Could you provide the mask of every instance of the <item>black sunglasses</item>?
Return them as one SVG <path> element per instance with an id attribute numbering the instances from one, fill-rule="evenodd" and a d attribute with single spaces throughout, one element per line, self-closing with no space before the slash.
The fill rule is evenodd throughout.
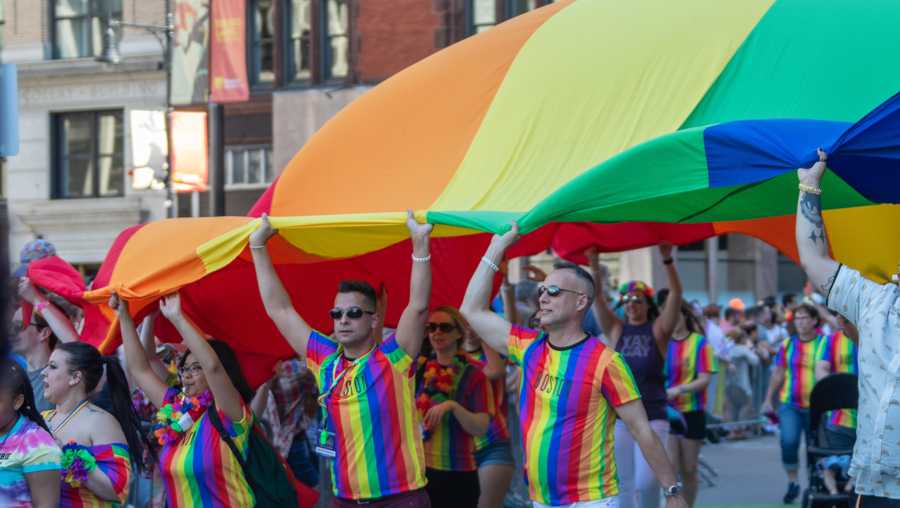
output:
<path id="1" fill-rule="evenodd" d="M 430 333 L 434 333 L 439 330 L 444 333 L 448 333 L 458 328 L 454 324 L 450 323 L 443 323 L 429 322 L 426 326 L 427 331 Z"/>
<path id="2" fill-rule="evenodd" d="M 9 335 L 15 335 L 31 326 L 38 327 L 38 326 L 32 319 L 26 327 L 23 322 L 18 321 L 14 321 L 10 323 L 9 330 Z"/>
<path id="3" fill-rule="evenodd" d="M 376 312 L 365 310 L 357 306 L 353 306 L 346 309 L 336 308 L 331 309 L 329 312 L 330 317 L 334 320 L 340 320 L 346 314 L 349 319 L 360 319 L 365 314 L 374 315 Z"/>
<path id="4" fill-rule="evenodd" d="M 542 285 L 538 285 L 537 292 L 538 297 L 542 297 L 545 292 L 551 297 L 555 297 L 559 296 L 563 292 L 567 292 L 585 296 L 583 292 L 560 288 L 559 286 L 553 285 Z"/>

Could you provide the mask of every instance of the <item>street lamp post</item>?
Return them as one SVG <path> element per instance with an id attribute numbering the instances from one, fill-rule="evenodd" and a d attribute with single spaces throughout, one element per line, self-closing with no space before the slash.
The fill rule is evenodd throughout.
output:
<path id="1" fill-rule="evenodd" d="M 102 53 L 95 60 L 113 65 L 121 63 L 122 59 L 119 49 L 119 40 L 116 33 L 116 29 L 122 27 L 142 29 L 154 35 L 162 47 L 164 59 L 163 65 L 166 75 L 166 99 L 165 127 L 167 140 L 165 176 L 167 217 L 177 217 L 177 208 L 175 204 L 175 195 L 173 186 L 171 150 L 172 142 L 171 115 L 172 111 L 171 102 L 172 68 L 172 40 L 175 28 L 173 15 L 169 0 L 166 0 L 166 25 L 156 25 L 124 22 L 107 15 L 106 29 L 104 33 Z"/>

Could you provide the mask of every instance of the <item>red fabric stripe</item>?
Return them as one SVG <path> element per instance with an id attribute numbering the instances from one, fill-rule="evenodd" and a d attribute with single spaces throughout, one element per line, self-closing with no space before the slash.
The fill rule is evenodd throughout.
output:
<path id="1" fill-rule="evenodd" d="M 116 264 L 129 239 L 142 228 L 146 224 L 138 224 L 125 229 L 117 236 L 109 250 L 93 282 L 93 287 L 100 288 L 108 286 Z"/>
<path id="2" fill-rule="evenodd" d="M 275 189 L 278 184 L 280 178 L 280 174 L 269 186 L 263 194 L 253 206 L 247 215 L 253 217 L 259 217 L 264 213 L 270 213 Z"/>

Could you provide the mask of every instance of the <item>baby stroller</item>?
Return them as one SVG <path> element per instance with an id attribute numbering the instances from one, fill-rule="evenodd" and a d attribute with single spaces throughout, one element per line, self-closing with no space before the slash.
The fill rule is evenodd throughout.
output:
<path id="1" fill-rule="evenodd" d="M 807 467 L 809 478 L 809 487 L 802 494 L 802 508 L 849 508 L 853 506 L 853 495 L 842 492 L 846 482 L 838 482 L 839 494 L 830 495 L 817 469 L 818 460 L 829 456 L 852 455 L 852 449 L 839 449 L 829 447 L 825 431 L 825 425 L 828 412 L 838 409 L 856 409 L 858 404 L 858 395 L 857 376 L 852 374 L 834 374 L 823 379 L 814 386 L 810 398 L 810 427 L 807 433 Z"/>

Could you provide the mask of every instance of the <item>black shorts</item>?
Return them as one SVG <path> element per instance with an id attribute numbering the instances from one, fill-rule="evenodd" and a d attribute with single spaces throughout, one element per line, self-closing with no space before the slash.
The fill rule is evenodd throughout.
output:
<path id="1" fill-rule="evenodd" d="M 702 410 L 680 413 L 685 422 L 672 420 L 671 425 L 671 434 L 686 438 L 686 439 L 703 440 L 706 438 L 706 418 L 705 411 Z"/>

